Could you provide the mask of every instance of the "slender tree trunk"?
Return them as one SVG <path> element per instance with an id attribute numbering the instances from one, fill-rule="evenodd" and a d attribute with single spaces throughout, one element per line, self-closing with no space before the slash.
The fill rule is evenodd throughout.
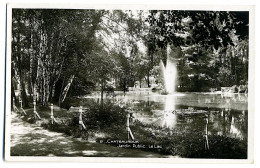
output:
<path id="1" fill-rule="evenodd" d="M 26 92 L 25 85 L 23 81 L 21 81 L 21 97 L 23 101 L 23 106 L 25 107 L 29 107 L 29 105 Z"/>
<path id="2" fill-rule="evenodd" d="M 61 95 L 60 101 L 61 103 L 64 102 L 65 99 L 71 85 L 74 79 L 75 75 L 71 75 L 69 80 L 68 81 L 68 82 L 63 91 Z"/>
<path id="3" fill-rule="evenodd" d="M 37 97 L 42 106 L 46 106 L 48 102 L 48 89 L 49 78 L 48 69 L 48 59 L 47 47 L 48 49 L 47 42 L 47 35 L 45 27 L 44 28 L 42 23 L 41 25 L 41 29 L 39 33 L 40 38 L 39 51 L 38 63 L 37 72 L 37 77 L 36 75 L 37 83 Z"/>
<path id="4" fill-rule="evenodd" d="M 150 82 L 149 78 L 149 74 L 148 72 L 147 83 L 148 88 L 150 88 Z"/>
<path id="5" fill-rule="evenodd" d="M 103 97 L 104 93 L 104 80 L 102 78 L 101 85 L 101 105 L 103 108 L 103 99 L 104 95 Z"/>
<path id="6" fill-rule="evenodd" d="M 44 64 L 43 68 L 42 81 L 42 106 L 46 106 L 47 104 L 47 98 L 46 100 L 47 96 L 47 81 L 46 68 Z"/>
<path id="7" fill-rule="evenodd" d="M 147 73 L 147 79 L 146 77 L 147 85 L 148 89 L 150 86 L 150 70 L 148 70 Z"/>
<path id="8" fill-rule="evenodd" d="M 29 55 L 30 59 L 29 64 L 30 62 L 29 69 L 30 67 L 29 72 L 29 81 L 28 83 L 29 87 L 28 92 L 29 90 L 30 97 L 32 97 L 34 87 L 33 76 L 33 70 L 34 60 L 33 45 L 33 35 L 32 30 L 33 32 L 33 27 L 30 23 L 31 26 L 30 27 L 31 30 L 30 35 L 30 45 L 28 47 Z M 32 22 L 31 19 L 30 22 Z"/>
<path id="9" fill-rule="evenodd" d="M 63 79 L 62 84 L 60 91 L 59 98 L 59 106 L 61 106 L 61 101 L 62 91 L 64 87 L 65 81 L 65 79 Z"/>
<path id="10" fill-rule="evenodd" d="M 22 57 L 21 52 L 21 38 L 20 31 L 17 36 L 17 54 L 18 52 L 17 57 L 17 74 L 16 72 L 17 80 L 19 85 L 20 97 L 22 99 L 24 107 L 28 107 L 29 106 L 28 103 L 25 87 L 25 86 L 22 75 L 22 65 L 21 67 L 22 62 L 21 57 Z M 21 19 L 19 16 L 18 23 L 20 26 L 20 19 Z"/>
<path id="11" fill-rule="evenodd" d="M 55 67 L 54 69 L 55 73 L 51 76 L 55 79 L 54 80 L 52 84 L 52 86 L 50 86 L 50 91 L 49 100 L 52 101 L 53 101 L 53 98 L 55 94 L 55 89 L 57 81 L 61 78 L 60 77 L 61 74 L 64 61 L 64 59 L 63 57 L 62 63 L 61 63 L 58 71 L 56 71 Z M 58 74 L 57 76 L 55 75 Z"/>
<path id="12" fill-rule="evenodd" d="M 15 104 L 15 103 L 14 101 L 13 103 L 13 98 L 15 102 L 16 101 L 15 93 L 14 89 L 13 82 L 11 82 L 11 108 L 13 111 L 13 104 Z"/>

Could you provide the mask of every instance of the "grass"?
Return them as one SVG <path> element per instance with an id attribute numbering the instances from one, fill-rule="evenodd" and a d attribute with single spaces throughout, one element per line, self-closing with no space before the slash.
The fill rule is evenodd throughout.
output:
<path id="1" fill-rule="evenodd" d="M 205 149 L 205 138 L 203 134 L 204 133 L 191 131 L 183 133 L 183 130 L 172 130 L 165 128 L 157 127 L 153 125 L 143 123 L 137 120 L 131 124 L 131 129 L 136 139 L 142 144 L 146 146 L 153 145 L 161 146 L 161 148 L 145 148 L 141 150 L 161 153 L 161 154 L 177 156 L 188 158 L 208 158 L 231 159 L 247 159 L 247 140 L 239 140 L 237 139 L 219 135 L 209 135 L 208 137 L 210 146 L 208 150 Z M 65 133 L 66 134 L 77 138 L 81 137 L 84 139 L 94 139 L 98 142 L 101 140 L 106 141 L 107 139 L 118 140 L 127 140 L 126 121 L 126 109 L 109 102 L 104 103 L 102 106 L 100 104 L 90 101 L 83 105 L 89 107 L 89 110 L 83 113 L 83 121 L 87 127 L 87 130 L 81 129 L 79 125 L 78 112 L 73 113 L 63 109 L 55 110 L 54 115 L 59 122 L 59 124 L 50 124 L 49 120 L 50 118 L 50 109 L 48 108 L 37 109 L 38 113 L 43 119 L 40 124 L 45 128 L 53 131 Z M 33 109 L 26 109 L 27 115 L 23 117 L 23 120 L 30 122 L 36 122 L 33 118 Z M 97 133 L 106 135 L 101 137 L 96 137 Z"/>
<path id="2" fill-rule="evenodd" d="M 157 146 L 161 146 L 163 148 L 145 148 L 141 150 L 161 153 L 161 154 L 177 156 L 187 158 L 205 158 L 228 159 L 247 159 L 247 141 L 245 140 L 241 141 L 237 139 L 218 135 L 210 135 L 208 136 L 210 147 L 209 145 L 209 150 L 205 150 L 205 143 L 206 141 L 204 136 L 202 133 L 196 132 L 183 133 L 179 130 L 171 131 L 150 125 L 145 125 L 139 122 L 134 122 L 131 128 L 132 132 L 133 130 L 134 137 L 138 140 L 140 144 L 147 146 L 153 145 Z M 110 137 L 101 139 L 104 141 L 107 141 L 107 139 L 114 139 L 127 140 L 126 137 L 127 133 L 125 128 L 122 129 L 116 131 L 110 130 L 106 130 L 111 133 L 109 133 Z"/>

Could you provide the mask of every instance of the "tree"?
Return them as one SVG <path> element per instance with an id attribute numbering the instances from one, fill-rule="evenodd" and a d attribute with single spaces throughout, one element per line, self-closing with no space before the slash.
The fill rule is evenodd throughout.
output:
<path id="1" fill-rule="evenodd" d="M 149 70 L 148 68 L 149 64 L 149 60 L 148 60 L 146 55 L 141 55 L 141 54 L 140 52 L 140 56 L 136 57 L 134 61 L 134 73 L 137 81 L 138 79 L 139 83 L 139 87 L 141 88 L 142 86 L 141 83 L 142 85 L 142 80 L 145 78 L 147 78 L 147 74 Z"/>
<path id="2" fill-rule="evenodd" d="M 198 44 L 204 47 L 208 48 L 208 47 L 217 49 L 220 47 L 225 47 L 229 44 L 233 45 L 232 35 L 231 34 L 232 32 L 236 35 L 241 39 L 245 39 L 248 38 L 248 25 L 249 21 L 248 17 L 249 13 L 247 12 L 236 12 L 214 11 L 183 11 L 165 10 L 163 11 L 151 10 L 147 20 L 151 27 L 150 32 L 154 34 L 154 40 L 157 46 L 161 48 L 165 48 L 169 44 L 173 44 L 176 46 Z"/>
<path id="3" fill-rule="evenodd" d="M 150 26 L 149 32 L 151 35 L 149 36 L 150 42 L 153 47 L 149 47 L 155 52 L 159 49 L 165 50 L 168 45 L 181 48 L 182 56 L 175 60 L 178 66 L 179 78 L 180 86 L 181 88 L 190 83 L 194 84 L 196 81 L 201 84 L 205 84 L 205 86 L 199 85 L 197 86 L 202 88 L 216 86 L 228 86 L 241 83 L 239 81 L 248 80 L 244 71 L 243 72 L 243 79 L 238 79 L 237 75 L 239 67 L 247 67 L 246 57 L 247 53 L 244 52 L 242 57 L 234 57 L 234 52 L 235 54 L 241 41 L 248 41 L 248 12 L 205 11 L 167 11 L 169 10 L 159 11 L 155 10 L 150 12 L 150 14 L 147 19 Z M 167 56 L 166 54 L 161 54 L 161 59 L 165 65 L 166 64 Z M 192 91 L 198 91 L 201 90 L 194 85 Z M 243 51 L 248 51 L 245 47 Z M 244 62 L 238 61 L 244 59 Z M 222 77 L 226 78 L 224 81 Z M 231 52 L 232 54 L 227 54 Z"/>
<path id="4" fill-rule="evenodd" d="M 22 93 L 25 103 L 26 97 L 25 89 L 31 94 L 32 92 L 37 93 L 37 98 L 41 105 L 46 106 L 50 100 L 54 97 L 56 91 L 60 91 L 56 95 L 60 96 L 60 102 L 63 102 L 74 78 L 79 72 L 80 70 L 78 66 L 81 61 L 86 59 L 94 51 L 95 33 L 99 26 L 100 21 L 103 11 L 87 10 L 70 10 L 38 9 L 13 9 L 13 48 L 12 52 L 13 68 L 17 70 L 16 76 L 21 84 L 20 88 L 24 88 Z M 57 90 L 56 84 L 60 80 L 62 80 L 64 84 L 62 88 Z M 24 83 L 30 87 L 27 89 L 23 87 Z"/>
<path id="5" fill-rule="evenodd" d="M 126 91 L 127 86 L 133 86 L 135 82 L 136 78 L 135 73 L 135 58 L 139 57 L 140 49 L 140 44 L 143 44 L 145 39 L 145 26 L 144 21 L 142 15 L 143 15 L 142 11 L 127 11 L 115 10 L 113 11 L 106 11 L 106 13 L 103 17 L 102 28 L 98 33 L 100 37 L 105 49 L 112 54 L 116 61 L 116 66 L 113 68 L 117 69 L 116 81 L 122 90 Z"/>

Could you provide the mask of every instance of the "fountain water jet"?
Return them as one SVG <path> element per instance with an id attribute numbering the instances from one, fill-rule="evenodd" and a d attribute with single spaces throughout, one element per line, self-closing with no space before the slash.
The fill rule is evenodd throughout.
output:
<path id="1" fill-rule="evenodd" d="M 166 66 L 161 60 L 161 66 L 164 82 L 165 91 L 169 94 L 170 94 L 174 93 L 175 89 L 176 80 L 177 72 L 176 66 L 174 62 L 169 58 L 170 50 L 171 50 L 169 44 L 167 47 L 167 57 Z"/>
<path id="2" fill-rule="evenodd" d="M 162 127 L 166 127 L 172 129 L 176 126 L 177 120 L 177 115 L 173 113 L 173 110 L 175 110 L 175 96 L 173 96 L 173 94 L 175 91 L 176 79 L 177 73 L 177 69 L 175 63 L 171 60 L 170 55 L 171 50 L 169 44 L 167 47 L 167 60 L 165 66 L 162 60 L 161 63 L 161 68 L 163 76 L 164 82 L 164 87 L 167 94 L 171 94 L 163 97 L 165 98 L 165 103 L 164 112 L 161 124 Z"/>

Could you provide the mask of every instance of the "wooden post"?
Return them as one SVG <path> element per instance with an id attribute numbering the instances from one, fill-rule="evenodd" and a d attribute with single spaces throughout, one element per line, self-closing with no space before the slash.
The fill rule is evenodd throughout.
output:
<path id="1" fill-rule="evenodd" d="M 36 111 L 36 100 L 34 98 L 33 102 L 34 108 L 34 118 L 36 119 L 37 118 Z"/>
<path id="2" fill-rule="evenodd" d="M 13 96 L 13 111 L 15 111 L 15 98 Z"/>
<path id="3" fill-rule="evenodd" d="M 23 108 L 22 105 L 22 99 L 20 99 L 20 108 L 22 109 Z"/>
<path id="4" fill-rule="evenodd" d="M 205 149 L 208 150 L 209 150 L 209 146 L 208 137 L 208 115 L 205 116 L 207 116 L 206 120 L 205 133 L 205 141 L 206 139 L 205 144 Z"/>
<path id="5" fill-rule="evenodd" d="M 54 124 L 54 122 L 57 123 L 57 121 L 54 116 L 53 113 L 53 104 L 51 104 L 51 124 Z"/>
<path id="6" fill-rule="evenodd" d="M 82 126 L 85 130 L 86 128 L 86 127 L 83 122 L 82 117 L 82 106 L 80 106 L 79 111 L 79 122 L 80 126 Z"/>
<path id="7" fill-rule="evenodd" d="M 51 104 L 51 123 L 53 124 L 54 123 L 53 118 L 54 118 L 53 115 L 53 104 Z"/>
<path id="8" fill-rule="evenodd" d="M 129 140 L 130 129 L 129 124 L 130 114 L 128 112 L 127 117 L 127 121 L 126 125 L 127 129 L 127 140 Z"/>
<path id="9" fill-rule="evenodd" d="M 34 98 L 33 102 L 34 108 L 34 112 L 36 112 L 36 102 Z"/>
<path id="10" fill-rule="evenodd" d="M 33 102 L 34 108 L 34 117 L 36 120 L 37 116 L 40 120 L 42 118 L 40 117 L 36 110 L 36 100 L 34 98 Z"/>
<path id="11" fill-rule="evenodd" d="M 37 95 L 34 87 L 33 100 L 36 101 L 37 99 Z"/>
<path id="12" fill-rule="evenodd" d="M 16 108 L 15 105 L 15 98 L 13 96 L 13 111 L 17 110 L 14 108 Z"/>
<path id="13" fill-rule="evenodd" d="M 127 113 L 127 121 L 126 125 L 127 131 L 127 137 L 128 141 L 130 136 L 133 141 L 134 139 L 134 137 L 130 128 L 130 113 Z"/>
<path id="14" fill-rule="evenodd" d="M 133 121 L 133 117 L 134 119 L 133 112 L 130 112 L 130 121 L 129 119 L 130 125 Z"/>
<path id="15" fill-rule="evenodd" d="M 20 107 L 21 111 L 25 114 L 23 115 L 27 115 L 27 114 L 23 108 L 22 99 L 20 99 Z"/>
<path id="16" fill-rule="evenodd" d="M 51 116 L 53 116 L 53 104 L 51 104 Z"/>
<path id="17" fill-rule="evenodd" d="M 82 106 L 80 106 L 79 109 L 79 122 L 82 122 Z"/>
<path id="18" fill-rule="evenodd" d="M 13 103 L 14 101 L 13 105 L 14 107 L 14 111 L 19 112 L 19 111 L 15 104 L 15 98 L 13 98 Z"/>

